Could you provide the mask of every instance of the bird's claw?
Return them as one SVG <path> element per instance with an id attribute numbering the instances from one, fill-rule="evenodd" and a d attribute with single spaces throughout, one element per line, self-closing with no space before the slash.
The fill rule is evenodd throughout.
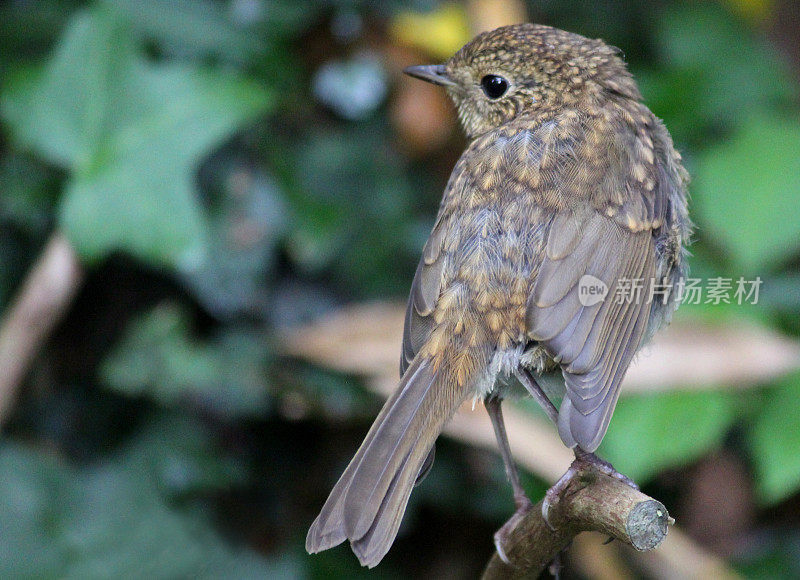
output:
<path id="1" fill-rule="evenodd" d="M 500 559 L 507 565 L 512 565 L 506 554 L 503 548 L 503 543 L 499 535 L 499 530 L 494 536 L 494 542 L 496 551 Z"/>
<path id="2" fill-rule="evenodd" d="M 607 474 L 613 477 L 624 483 L 630 487 L 638 491 L 640 490 L 639 486 L 632 479 L 625 475 L 616 471 L 610 464 L 608 464 L 611 469 L 611 473 Z"/>
<path id="3" fill-rule="evenodd" d="M 618 480 L 632 488 L 638 491 L 639 487 L 632 479 L 616 470 L 610 462 L 602 459 L 593 453 L 580 452 L 576 450 L 576 462 L 580 461 L 588 465 L 595 467 L 599 472 L 612 477 Z"/>
<path id="4" fill-rule="evenodd" d="M 542 501 L 542 505 L 541 510 L 543 519 L 546 525 L 551 532 L 556 532 L 555 527 L 551 523 L 549 518 L 549 514 L 551 506 L 558 498 L 558 492 L 551 494 L 552 487 L 546 493 Z"/>
<path id="5" fill-rule="evenodd" d="M 551 487 L 547 490 L 542 501 L 542 515 L 545 523 L 551 532 L 555 532 L 555 528 L 551 523 L 549 518 L 551 507 L 558 502 L 561 494 L 567 487 L 578 472 L 581 466 L 579 463 L 580 459 L 576 458 L 561 478 Z"/>
<path id="6" fill-rule="evenodd" d="M 516 527 L 528 512 L 532 509 L 533 505 L 525 495 L 517 499 L 517 509 L 510 519 L 494 534 L 494 542 L 497 553 L 501 560 L 508 565 L 512 565 L 505 551 L 504 546 L 509 535 Z"/>

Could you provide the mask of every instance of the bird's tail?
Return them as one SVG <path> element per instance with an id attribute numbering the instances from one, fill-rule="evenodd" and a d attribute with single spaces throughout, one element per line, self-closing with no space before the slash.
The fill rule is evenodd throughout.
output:
<path id="1" fill-rule="evenodd" d="M 396 391 L 386 402 L 354 457 L 335 486 L 307 535 L 306 548 L 309 553 L 320 552 L 348 540 L 363 566 L 374 567 L 385 556 L 394 541 L 414 483 L 441 430 L 470 392 L 471 384 L 461 376 L 456 379 L 449 370 L 438 364 L 436 358 L 418 355 L 406 371 Z"/>

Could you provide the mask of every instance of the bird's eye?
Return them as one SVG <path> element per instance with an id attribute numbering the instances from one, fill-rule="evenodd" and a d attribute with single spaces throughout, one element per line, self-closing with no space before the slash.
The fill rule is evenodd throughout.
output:
<path id="1" fill-rule="evenodd" d="M 481 86 L 485 94 L 491 99 L 497 99 L 503 96 L 509 88 L 509 82 L 504 78 L 497 75 L 490 74 L 483 77 L 481 81 Z"/>

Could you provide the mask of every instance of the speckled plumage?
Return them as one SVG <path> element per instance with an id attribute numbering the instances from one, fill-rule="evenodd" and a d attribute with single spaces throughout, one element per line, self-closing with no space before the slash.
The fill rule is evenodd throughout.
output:
<path id="1" fill-rule="evenodd" d="M 688 179 L 665 126 L 640 102 L 641 96 L 617 51 L 602 42 L 544 26 L 523 24 L 484 33 L 465 46 L 429 79 L 446 85 L 470 142 L 454 169 L 413 282 L 407 312 L 401 362 L 402 384 L 389 400 L 309 532 L 307 548 L 314 553 L 348 539 L 362 563 L 371 566 L 380 561 L 394 539 L 413 484 L 444 424 L 468 396 L 505 396 L 513 369 L 520 364 L 544 379 L 560 374 L 567 389 L 558 416 L 559 433 L 566 445 L 593 452 L 604 435 L 619 393 L 619 386 L 635 352 L 669 317 L 677 304 L 673 296 L 666 301 L 617 303 L 612 298 L 621 280 L 642 278 L 645 298 L 652 284 L 674 286 L 685 269 L 683 247 L 689 234 L 685 189 Z M 609 298 L 590 307 L 578 301 L 578 281 L 586 273 L 606 283 Z M 507 78 L 509 89 L 500 99 L 487 98 L 480 81 L 489 74 Z"/>

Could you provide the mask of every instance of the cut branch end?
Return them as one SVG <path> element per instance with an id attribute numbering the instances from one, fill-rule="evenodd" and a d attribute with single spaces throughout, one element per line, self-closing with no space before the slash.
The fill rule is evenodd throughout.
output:
<path id="1" fill-rule="evenodd" d="M 573 480 L 549 511 L 549 518 L 555 529 L 551 531 L 541 513 L 541 502 L 531 509 L 509 535 L 504 547 L 508 562 L 504 562 L 497 553 L 492 556 L 484 572 L 483 580 L 518 578 L 538 575 L 581 531 L 597 531 L 608 535 L 641 551 L 651 550 L 659 546 L 666 537 L 668 528 L 674 521 L 663 504 L 615 478 L 600 472 L 592 467 L 588 467 Z"/>

